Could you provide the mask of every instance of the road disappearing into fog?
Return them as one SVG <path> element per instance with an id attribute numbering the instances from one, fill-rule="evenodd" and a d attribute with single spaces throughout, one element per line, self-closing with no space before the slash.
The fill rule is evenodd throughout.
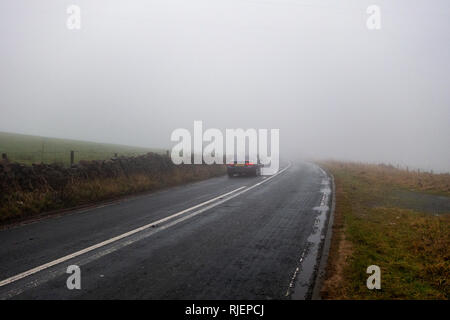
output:
<path id="1" fill-rule="evenodd" d="M 300 299 L 311 298 L 316 277 L 331 199 L 331 180 L 321 168 L 311 163 L 285 164 L 277 175 L 257 177 L 220 177 L 121 200 L 111 203 L 47 218 L 0 231 L 0 299 Z M 68 290 L 66 280 L 72 275 L 66 272 L 69 265 L 78 265 L 81 271 L 81 289 Z"/>

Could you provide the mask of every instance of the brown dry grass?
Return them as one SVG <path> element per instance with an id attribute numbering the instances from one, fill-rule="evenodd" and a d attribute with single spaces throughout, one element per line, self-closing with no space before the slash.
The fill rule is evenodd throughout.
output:
<path id="1" fill-rule="evenodd" d="M 4 224 L 35 216 L 45 212 L 98 202 L 123 196 L 143 192 L 149 192 L 163 188 L 201 180 L 216 176 L 225 174 L 225 169 L 221 166 L 196 165 L 192 167 L 176 167 L 172 170 L 157 175 L 133 174 L 128 176 L 122 175 L 115 178 L 77 179 L 70 181 L 64 189 L 60 190 L 54 190 L 47 186 L 31 191 L 16 191 L 6 196 L 0 204 L 0 224 Z"/>
<path id="2" fill-rule="evenodd" d="M 358 174 L 359 177 L 368 181 L 383 181 L 386 185 L 397 186 L 411 190 L 416 191 L 448 195 L 450 196 L 450 173 L 435 174 L 418 170 L 414 171 L 403 169 L 399 169 L 391 165 L 380 164 L 378 165 L 361 163 L 330 161 L 326 161 L 326 167 L 342 170 L 345 170 L 353 174 Z"/>
<path id="3" fill-rule="evenodd" d="M 352 256 L 352 243 L 346 239 L 344 227 L 344 217 L 343 212 L 348 205 L 348 200 L 341 185 L 340 184 L 336 186 L 336 197 L 341 200 L 336 205 L 334 218 L 334 222 L 332 228 L 332 242 L 330 247 L 329 260 L 326 271 L 327 277 L 324 282 L 321 291 L 321 295 L 323 299 L 337 298 L 341 299 L 346 298 L 345 292 L 342 285 L 345 281 L 344 276 L 344 268 L 348 263 L 349 258 Z"/>

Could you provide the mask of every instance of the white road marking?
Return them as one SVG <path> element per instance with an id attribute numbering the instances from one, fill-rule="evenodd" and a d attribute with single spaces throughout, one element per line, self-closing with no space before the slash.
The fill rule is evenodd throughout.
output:
<path id="1" fill-rule="evenodd" d="M 157 225 L 172 219 L 193 210 L 211 203 L 217 200 L 222 199 L 217 202 L 169 223 L 168 225 L 162 227 L 163 230 L 178 223 L 195 216 L 205 211 L 217 206 L 238 196 L 268 181 L 277 176 L 286 170 L 292 165 L 290 164 L 282 170 L 262 181 L 246 189 L 245 185 L 229 192 L 176 213 L 167 217 L 148 224 L 117 236 L 91 246 L 60 258 L 21 273 L 0 281 L 0 287 L 4 286 L 56 265 L 71 259 L 107 245 L 152 227 L 157 227 Z M 224 199 L 223 198 L 232 194 L 232 196 Z M 126 243 L 131 244 L 132 242 Z"/>
<path id="2" fill-rule="evenodd" d="M 16 275 L 1 281 L 0 283 L 0 287 L 18 280 L 40 271 L 48 268 L 83 254 L 104 246 L 116 241 L 124 238 L 164 222 L 181 215 L 187 212 L 227 196 L 242 189 L 246 187 L 245 185 L 230 192 L 223 194 L 219 196 L 186 209 L 162 219 L 153 222 L 120 235 L 83 249 L 50 262 Z"/>
<path id="3" fill-rule="evenodd" d="M 321 236 L 323 231 L 325 221 L 327 218 L 327 212 L 329 211 L 328 200 L 331 193 L 330 180 L 327 173 L 320 167 L 316 166 L 324 177 L 320 185 L 324 186 L 320 191 L 322 194 L 320 205 L 313 208 L 313 210 L 321 212 L 315 219 L 312 233 L 307 237 L 307 243 L 308 243 L 302 252 L 298 263 L 287 289 L 285 296 L 290 296 L 294 299 L 307 299 L 307 291 L 303 288 L 299 288 L 302 292 L 296 295 L 294 289 L 296 282 L 298 286 L 298 277 L 302 276 L 302 273 L 308 275 L 305 277 L 311 277 L 314 269 L 311 269 L 311 264 L 307 262 L 317 258 L 318 253 L 319 255 L 319 245 L 322 240 Z M 303 265 L 306 260 L 306 269 Z M 316 263 L 314 263 L 313 268 L 315 267 Z M 314 284 L 315 278 L 312 281 Z"/>

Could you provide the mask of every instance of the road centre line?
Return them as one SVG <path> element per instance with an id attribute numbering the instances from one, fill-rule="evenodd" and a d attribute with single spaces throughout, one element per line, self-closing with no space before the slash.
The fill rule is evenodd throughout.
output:
<path id="1" fill-rule="evenodd" d="M 186 209 L 164 218 L 145 225 L 109 239 L 62 257 L 26 271 L 10 277 L 1 281 L 0 282 L 0 287 L 4 286 L 56 265 L 84 254 L 135 234 L 150 228 L 158 227 L 158 225 L 193 210 L 211 203 L 217 200 L 221 200 L 206 207 L 171 222 L 163 230 L 167 228 L 219 205 L 255 188 L 260 185 L 269 181 L 289 168 L 291 165 L 289 162 L 289 165 L 275 174 L 247 188 L 243 186 L 221 195 Z M 230 197 L 223 199 L 228 196 Z"/>

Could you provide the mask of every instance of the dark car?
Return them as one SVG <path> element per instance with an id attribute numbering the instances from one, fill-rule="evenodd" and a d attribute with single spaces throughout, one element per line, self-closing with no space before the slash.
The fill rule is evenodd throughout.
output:
<path id="1" fill-rule="evenodd" d="M 241 162 L 234 161 L 234 163 L 227 164 L 227 170 L 228 176 L 232 177 L 236 175 L 240 175 L 257 176 L 261 175 L 261 169 L 263 165 L 259 163 L 253 163 L 249 161 Z"/>

